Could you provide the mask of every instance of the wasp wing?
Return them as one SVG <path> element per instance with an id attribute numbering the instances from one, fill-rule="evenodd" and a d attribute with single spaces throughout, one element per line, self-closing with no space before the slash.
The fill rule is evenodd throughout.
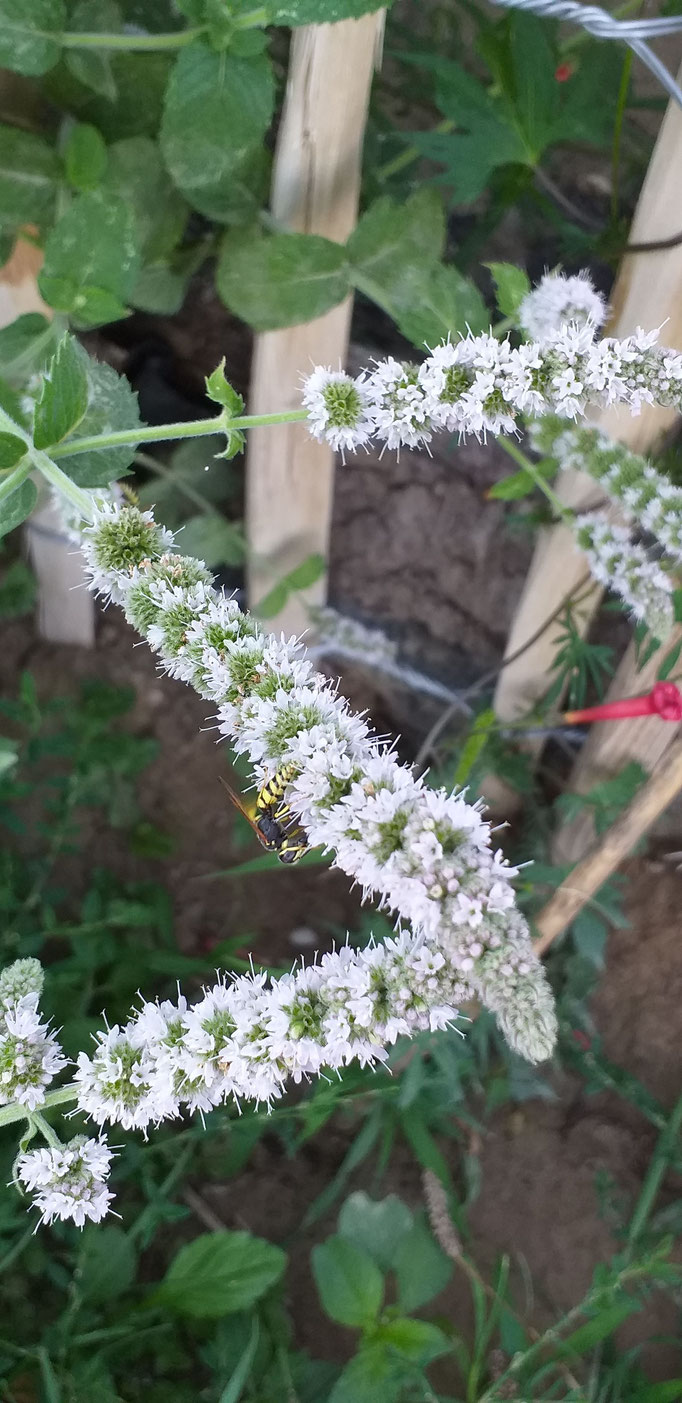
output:
<path id="1" fill-rule="evenodd" d="M 220 782 L 229 795 L 231 801 L 244 817 L 253 830 L 262 846 L 267 847 L 268 845 L 263 834 L 252 816 L 249 812 L 241 797 L 222 776 L 218 776 Z"/>

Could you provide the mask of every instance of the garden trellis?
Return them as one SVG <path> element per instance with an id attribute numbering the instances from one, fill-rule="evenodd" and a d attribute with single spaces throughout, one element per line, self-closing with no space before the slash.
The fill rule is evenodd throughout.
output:
<path id="1" fill-rule="evenodd" d="M 546 691 L 556 647 L 557 627 L 549 628 L 523 652 L 524 644 L 585 577 L 585 563 L 565 525 L 559 524 L 541 532 L 507 643 L 506 654 L 520 656 L 502 671 L 495 694 L 495 711 L 501 720 L 515 720 L 537 702 Z M 682 243 L 656 251 L 626 254 L 614 288 L 611 333 L 625 336 L 639 324 L 649 328 L 664 327 L 663 336 L 672 346 L 682 346 Z M 682 109 L 672 100 L 665 114 L 633 222 L 630 238 L 636 244 L 669 239 L 682 230 L 682 190 L 679 179 L 678 160 L 682 134 Z M 608 726 L 599 727 L 576 768 L 576 788 L 584 792 L 606 774 L 633 760 L 650 767 L 672 741 L 671 728 L 659 726 L 655 719 L 624 724 L 614 736 Z M 677 420 L 676 410 L 646 404 L 637 417 L 626 416 L 617 408 L 600 409 L 591 421 L 638 453 L 648 451 Z M 565 505 L 580 509 L 595 502 L 599 492 L 593 479 L 570 469 L 559 475 L 556 491 Z M 658 661 L 654 658 L 648 671 L 638 672 L 634 649 L 630 649 L 613 683 L 609 696 L 644 690 L 655 674 Z M 581 819 L 570 840 L 570 855 L 577 859 L 590 839 L 590 822 Z M 586 632 L 599 602 L 600 591 L 595 589 L 575 617 L 576 626 Z M 504 808 L 513 803 L 509 791 L 500 792 L 499 780 L 490 780 L 490 799 Z M 537 755 L 542 742 L 530 740 L 527 747 Z"/>

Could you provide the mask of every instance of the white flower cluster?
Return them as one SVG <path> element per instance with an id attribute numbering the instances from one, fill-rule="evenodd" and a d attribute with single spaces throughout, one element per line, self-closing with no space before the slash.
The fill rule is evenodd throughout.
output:
<path id="1" fill-rule="evenodd" d="M 403 365 L 391 358 L 376 364 L 374 369 L 349 382 L 357 388 L 358 404 L 354 417 L 349 410 L 350 396 L 345 397 L 343 412 L 336 410 L 328 389 L 339 381 L 319 366 L 305 383 L 304 399 L 315 435 L 335 445 L 342 430 L 345 450 L 366 445 L 371 437 L 389 449 L 427 444 L 436 430 L 446 430 L 462 437 L 515 432 L 519 415 L 537 416 L 553 413 L 576 419 L 588 405 L 627 404 L 635 414 L 645 402 L 678 406 L 682 403 L 682 354 L 656 346 L 658 333 L 638 331 L 628 338 L 595 340 L 593 320 L 580 325 L 574 320 L 517 347 L 490 334 L 473 335 L 437 346 L 420 365 Z"/>
<path id="2" fill-rule="evenodd" d="M 67 1065 L 54 1033 L 42 1019 L 38 1007 L 43 972 L 36 960 L 16 961 L 0 975 L 0 1106 L 16 1101 L 33 1111 L 43 1102 L 46 1089 L 53 1077 Z"/>
<path id="3" fill-rule="evenodd" d="M 269 1104 L 281 1094 L 287 1080 L 317 1075 L 323 1069 L 340 1068 L 357 1059 L 363 1066 L 387 1058 L 387 1050 L 399 1036 L 446 1027 L 457 1015 L 457 1004 L 471 992 L 449 965 L 442 950 L 428 946 L 423 939 L 406 933 L 358 952 L 347 946 L 268 984 L 264 973 L 218 981 L 192 1006 L 181 996 L 176 1003 L 145 1003 L 126 1025 L 100 1033 L 93 1056 L 80 1053 L 77 1074 L 79 1108 L 101 1125 L 108 1121 L 135 1130 L 185 1112 L 207 1111 L 231 1098 Z"/>
<path id="4" fill-rule="evenodd" d="M 43 1223 L 50 1224 L 56 1219 L 74 1221 L 76 1225 L 82 1227 L 87 1219 L 98 1224 L 108 1212 L 113 1196 L 106 1186 L 112 1155 L 105 1141 L 77 1136 L 64 1146 L 36 1149 L 20 1156 L 16 1166 L 16 1178 L 33 1196 L 33 1206 L 39 1210 Z"/>
<path id="5" fill-rule="evenodd" d="M 553 273 L 547 273 L 533 290 L 524 297 L 517 311 L 516 320 L 529 339 L 544 343 L 553 340 L 566 324 L 576 327 L 586 327 L 595 332 L 602 326 L 606 318 L 607 308 L 604 298 L 596 291 L 586 273 L 568 277 Z"/>
<path id="6" fill-rule="evenodd" d="M 188 682 L 217 706 L 220 729 L 251 761 L 260 784 L 285 764 L 296 770 L 287 797 L 313 845 L 335 851 L 337 864 L 360 883 L 366 896 L 373 894 L 446 958 L 455 978 L 464 980 L 488 1007 L 495 1007 L 502 1030 L 518 1051 L 535 1059 L 550 1055 L 556 1035 L 555 1009 L 540 961 L 533 954 L 528 928 L 515 916 L 510 867 L 490 846 L 490 832 L 479 811 L 460 796 L 429 789 L 372 736 L 365 720 L 353 714 L 328 679 L 316 673 L 296 640 L 269 637 L 230 599 L 212 589 L 202 562 L 170 553 L 168 535 L 155 525 L 151 513 L 112 503 L 96 508 L 94 524 L 82 528 L 82 546 L 93 587 L 123 603 L 127 619 L 147 638 L 167 672 Z"/>
<path id="7" fill-rule="evenodd" d="M 682 488 L 673 484 L 647 460 L 606 435 L 598 429 L 568 424 L 563 420 L 550 416 L 529 426 L 530 441 L 538 453 L 554 458 L 562 468 L 572 468 L 587 473 L 600 482 L 608 496 L 618 504 L 627 516 L 656 538 L 663 549 L 677 564 L 682 563 Z"/>
<path id="8" fill-rule="evenodd" d="M 671 579 L 656 561 L 651 558 L 644 546 L 631 540 L 628 528 L 610 521 L 604 513 L 597 512 L 576 518 L 575 531 L 577 542 L 587 557 L 591 572 L 598 581 L 618 594 L 637 621 L 643 622 L 656 638 L 665 641 L 674 624 L 673 585 Z"/>

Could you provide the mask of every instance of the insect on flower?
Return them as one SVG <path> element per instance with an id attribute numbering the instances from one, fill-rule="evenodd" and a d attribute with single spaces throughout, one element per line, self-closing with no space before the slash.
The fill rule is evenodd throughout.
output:
<path id="1" fill-rule="evenodd" d="M 287 865 L 292 865 L 302 857 L 309 847 L 303 829 L 290 816 L 289 807 L 281 802 L 285 788 L 291 777 L 283 778 L 284 770 L 265 783 L 258 795 L 255 806 L 255 814 L 251 813 L 241 798 L 223 777 L 219 777 L 232 802 L 243 815 L 255 833 L 261 845 L 269 852 L 276 852 L 279 861 Z"/>

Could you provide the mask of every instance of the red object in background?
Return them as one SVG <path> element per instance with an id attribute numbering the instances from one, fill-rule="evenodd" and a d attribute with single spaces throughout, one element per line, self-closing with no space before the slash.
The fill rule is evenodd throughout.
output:
<path id="1" fill-rule="evenodd" d="M 613 720 L 652 715 L 657 715 L 663 720 L 673 722 L 682 722 L 682 693 L 674 683 L 666 682 L 658 682 L 649 694 L 564 713 L 562 719 L 568 724 L 575 724 L 580 722 Z"/>
<path id="2" fill-rule="evenodd" d="M 554 76 L 556 81 L 562 83 L 568 81 L 573 74 L 574 70 L 572 65 L 569 63 L 561 63 L 556 68 Z"/>

